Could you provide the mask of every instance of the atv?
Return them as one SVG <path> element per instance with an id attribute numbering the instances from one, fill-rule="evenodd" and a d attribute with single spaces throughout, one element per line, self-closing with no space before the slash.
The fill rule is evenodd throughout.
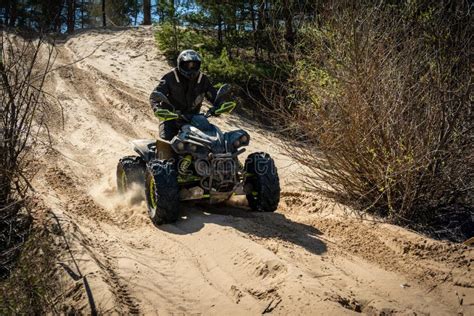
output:
<path id="1" fill-rule="evenodd" d="M 234 195 L 245 195 L 252 211 L 273 212 L 277 209 L 280 197 L 279 179 L 275 163 L 268 153 L 258 152 L 250 154 L 242 165 L 238 157 L 247 150 L 244 147 L 249 145 L 250 135 L 242 129 L 228 132 L 223 132 L 208 120 L 210 116 L 230 113 L 236 106 L 236 102 L 223 102 L 223 98 L 230 93 L 230 85 L 224 85 L 217 91 L 215 111 L 190 116 L 183 116 L 176 111 L 161 109 L 156 113 L 160 120 L 172 120 L 180 118 L 186 122 L 181 128 L 179 133 L 171 141 L 147 139 L 132 140 L 132 147 L 139 156 L 126 156 L 119 160 L 116 171 L 118 191 L 123 194 L 130 189 L 132 185 L 137 184 L 144 186 L 149 216 L 155 225 L 175 222 L 179 217 L 180 201 L 207 200 L 212 204 L 224 202 Z M 165 94 L 159 94 L 159 100 L 174 108 Z"/>

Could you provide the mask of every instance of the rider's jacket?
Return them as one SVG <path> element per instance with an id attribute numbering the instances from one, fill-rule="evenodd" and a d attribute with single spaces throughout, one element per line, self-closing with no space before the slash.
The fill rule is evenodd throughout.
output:
<path id="1" fill-rule="evenodd" d="M 217 91 L 211 84 L 207 76 L 201 72 L 197 78 L 193 79 L 188 79 L 181 75 L 176 68 L 171 71 L 162 77 L 159 84 L 150 95 L 150 103 L 154 111 L 155 111 L 159 108 L 171 110 L 173 111 L 178 110 L 183 114 L 198 114 L 200 110 L 203 101 L 205 97 L 212 103 L 214 102 Z M 167 96 L 170 101 L 175 108 L 174 109 L 170 106 L 166 104 L 162 104 L 156 97 L 156 92 L 160 92 Z"/>

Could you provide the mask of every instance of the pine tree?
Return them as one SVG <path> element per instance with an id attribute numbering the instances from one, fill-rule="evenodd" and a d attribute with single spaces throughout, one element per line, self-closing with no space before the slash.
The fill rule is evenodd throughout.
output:
<path id="1" fill-rule="evenodd" d="M 146 25 L 151 25 L 151 1 L 149 0 L 143 0 L 143 8 L 144 20 L 143 24 Z"/>

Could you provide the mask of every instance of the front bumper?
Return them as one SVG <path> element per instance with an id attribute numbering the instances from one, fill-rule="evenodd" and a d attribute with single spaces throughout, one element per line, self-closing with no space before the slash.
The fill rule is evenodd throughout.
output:
<path id="1" fill-rule="evenodd" d="M 223 202 L 227 200 L 231 197 L 235 195 L 245 195 L 244 187 L 243 182 L 237 184 L 231 191 L 225 192 L 219 192 L 212 189 L 209 193 L 205 193 L 204 189 L 199 186 L 189 188 L 185 188 L 181 189 L 180 194 L 180 200 L 183 201 L 199 200 L 208 199 L 210 204 L 214 204 Z"/>

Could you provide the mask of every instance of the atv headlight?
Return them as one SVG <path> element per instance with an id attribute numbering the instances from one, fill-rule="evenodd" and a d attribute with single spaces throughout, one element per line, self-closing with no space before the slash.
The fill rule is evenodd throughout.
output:
<path id="1" fill-rule="evenodd" d="M 228 143 L 231 144 L 234 149 L 238 149 L 239 147 L 246 146 L 249 144 L 250 137 L 249 137 L 248 133 L 243 130 L 238 130 L 226 133 L 226 138 Z"/>
<path id="2" fill-rule="evenodd" d="M 177 146 L 177 149 L 181 151 L 184 150 L 185 146 L 186 145 L 182 142 L 178 142 L 180 143 L 177 143 L 176 148 Z"/>
<path id="3" fill-rule="evenodd" d="M 180 139 L 178 137 L 174 137 L 171 143 L 172 148 L 178 153 L 181 153 L 185 151 L 187 146 L 186 147 L 186 142 L 184 142 Z"/>

